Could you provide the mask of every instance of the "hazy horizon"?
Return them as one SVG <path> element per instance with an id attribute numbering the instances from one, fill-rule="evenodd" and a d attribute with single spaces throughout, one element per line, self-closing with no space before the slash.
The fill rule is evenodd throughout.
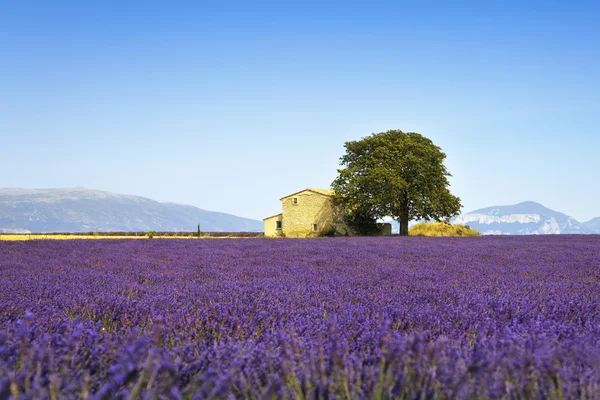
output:
<path id="1" fill-rule="evenodd" d="M 99 191 L 121 196 L 129 196 L 146 198 L 150 200 L 158 200 L 129 193 L 119 193 L 100 190 L 81 186 L 76 187 L 58 188 L 6 188 L 0 187 L 0 192 L 7 190 L 43 191 L 54 191 L 85 190 L 94 192 Z M 539 202 L 527 200 L 526 200 L 512 204 L 497 204 L 485 206 L 478 209 L 468 210 L 462 210 L 463 215 L 464 214 L 488 208 L 497 207 L 509 207 L 527 203 L 534 203 L 545 207 L 545 205 Z M 185 206 L 190 206 L 202 208 L 189 203 L 184 203 L 176 201 L 170 201 L 158 201 L 163 204 L 171 204 Z M 600 217 L 593 217 L 588 220 L 578 220 L 578 222 L 582 222 L 584 223 L 596 218 L 600 218 Z M 573 216 L 560 210 L 550 210 L 565 214 L 570 217 Z M 232 213 L 227 213 L 242 218 L 250 218 L 245 216 Z M 219 210 L 214 210 L 202 209 L 206 211 L 217 212 L 223 212 Z M 393 221 L 388 216 L 384 221 Z M 256 220 L 262 220 L 262 218 L 256 218 Z M 413 224 L 419 221 L 411 221 Z M 279 209 L 275 214 L 282 211 Z"/>
<path id="2" fill-rule="evenodd" d="M 282 196 L 309 187 L 327 188 L 335 177 L 344 142 L 390 129 L 418 132 L 431 139 L 447 154 L 446 166 L 451 173 L 452 192 L 463 200 L 463 213 L 486 207 L 534 201 L 584 222 L 600 216 L 598 174 L 600 87 L 600 26 L 600 5 L 591 2 L 553 3 L 537 1 L 474 5 L 467 2 L 430 2 L 422 6 L 399 2 L 372 2 L 362 4 L 307 2 L 288 4 L 273 2 L 182 2 L 176 6 L 135 1 L 124 4 L 89 4 L 60 0 L 51 4 L 16 3 L 4 6 L 0 18 L 0 170 L 0 187 L 28 189 L 82 187 L 190 205 L 258 220 L 278 212 Z"/>

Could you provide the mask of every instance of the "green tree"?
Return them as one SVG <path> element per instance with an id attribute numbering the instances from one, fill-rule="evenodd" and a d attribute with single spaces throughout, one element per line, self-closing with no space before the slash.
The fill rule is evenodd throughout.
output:
<path id="1" fill-rule="evenodd" d="M 390 130 L 386 132 L 376 133 L 357 141 L 345 142 L 346 153 L 340 159 L 341 169 L 337 170 L 339 174 L 331 186 L 335 193 L 333 200 L 347 214 L 360 209 L 362 214 L 366 210 L 375 218 L 391 217 L 400 224 L 400 235 L 407 236 L 409 220 L 422 219 L 441 221 L 458 214 L 461 207 L 460 199 L 450 193 L 448 179 L 450 175 L 443 163 L 446 156 L 431 140 L 417 133 L 410 132 L 406 133 L 399 130 Z"/>
<path id="2" fill-rule="evenodd" d="M 379 234 L 380 229 L 377 223 L 377 218 L 372 210 L 364 208 L 357 208 L 349 209 L 347 208 L 343 210 L 342 218 L 345 224 L 356 234 L 364 236 L 371 236 Z"/>

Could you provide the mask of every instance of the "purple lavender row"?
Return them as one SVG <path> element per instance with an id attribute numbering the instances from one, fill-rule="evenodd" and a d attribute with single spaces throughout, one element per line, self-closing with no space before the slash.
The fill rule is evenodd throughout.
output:
<path id="1" fill-rule="evenodd" d="M 0 242 L 0 397 L 129 398 L 464 398 L 600 398 L 600 236 L 559 236 L 553 237 L 409 238 L 345 238 L 302 240 L 136 240 Z"/>

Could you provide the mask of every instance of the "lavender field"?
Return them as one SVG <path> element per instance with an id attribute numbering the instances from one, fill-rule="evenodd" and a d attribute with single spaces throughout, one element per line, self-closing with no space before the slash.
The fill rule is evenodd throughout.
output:
<path id="1" fill-rule="evenodd" d="M 299 239 L 128 240 L 0 242 L 0 398 L 300 398 L 449 399 L 460 398 L 600 399 L 600 236 L 549 236 L 533 237 L 426 238 L 418 237 Z"/>

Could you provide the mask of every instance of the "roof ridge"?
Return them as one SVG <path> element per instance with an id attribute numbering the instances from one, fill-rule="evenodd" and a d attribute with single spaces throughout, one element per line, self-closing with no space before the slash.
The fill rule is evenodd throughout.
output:
<path id="1" fill-rule="evenodd" d="M 279 199 L 281 200 L 300 193 L 306 191 L 312 191 L 312 192 L 326 196 L 332 196 L 334 193 L 334 191 L 329 189 L 306 188 L 301 190 L 285 196 Z"/>

